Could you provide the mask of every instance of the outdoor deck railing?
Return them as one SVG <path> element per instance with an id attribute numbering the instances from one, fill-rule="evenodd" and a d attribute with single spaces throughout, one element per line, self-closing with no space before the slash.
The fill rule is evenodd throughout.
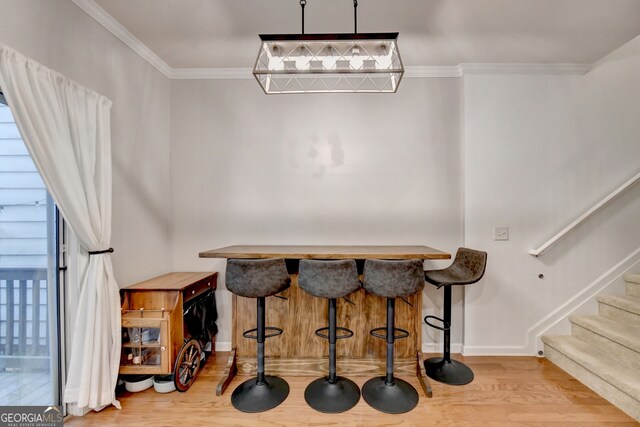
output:
<path id="1" fill-rule="evenodd" d="M 47 269 L 9 268 L 0 268 L 0 369 L 13 368 L 44 368 L 48 366 L 49 352 L 49 329 L 47 295 Z"/>

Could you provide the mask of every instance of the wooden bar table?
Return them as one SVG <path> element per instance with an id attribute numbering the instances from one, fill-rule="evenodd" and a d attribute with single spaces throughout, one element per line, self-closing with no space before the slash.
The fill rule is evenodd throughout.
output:
<path id="1" fill-rule="evenodd" d="M 421 259 L 425 260 L 450 259 L 451 254 L 425 246 L 357 246 L 235 245 L 199 253 L 200 258 L 251 259 L 284 258 L 292 280 L 291 287 L 278 296 L 287 298 L 267 298 L 266 325 L 282 328 L 284 333 L 269 340 L 265 347 L 266 369 L 271 375 L 319 377 L 327 373 L 328 342 L 316 336 L 313 331 L 328 325 L 326 299 L 313 297 L 300 289 L 297 284 L 297 267 L 300 259 L 356 259 L 361 274 L 364 259 Z M 365 292 L 362 288 L 338 303 L 338 325 L 354 330 L 354 335 L 351 339 L 341 340 L 337 350 L 340 371 L 349 376 L 376 376 L 385 373 L 386 341 L 370 336 L 369 331 L 374 328 L 384 326 L 386 319 L 386 299 Z M 395 348 L 395 370 L 400 375 L 417 375 L 426 395 L 431 398 L 431 389 L 424 371 L 422 352 L 422 292 L 396 303 L 396 327 L 408 330 L 410 334 L 408 338 L 396 341 Z M 255 327 L 255 303 L 253 299 L 240 297 L 233 294 L 232 299 L 232 349 L 224 375 L 217 387 L 216 394 L 221 395 L 237 372 L 248 375 L 254 375 L 256 371 L 256 350 L 254 341 L 242 337 L 243 331 Z"/>

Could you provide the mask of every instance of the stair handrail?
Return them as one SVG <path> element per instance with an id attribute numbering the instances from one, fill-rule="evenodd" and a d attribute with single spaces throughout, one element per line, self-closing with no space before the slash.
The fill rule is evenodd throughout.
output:
<path id="1" fill-rule="evenodd" d="M 640 180 L 640 171 L 637 174 L 616 189 L 591 208 L 565 227 L 537 249 L 533 249 L 529 251 L 530 255 L 537 257 L 543 253 L 573 229 L 585 221 L 595 213 L 601 209 L 606 205 L 632 186 Z"/>

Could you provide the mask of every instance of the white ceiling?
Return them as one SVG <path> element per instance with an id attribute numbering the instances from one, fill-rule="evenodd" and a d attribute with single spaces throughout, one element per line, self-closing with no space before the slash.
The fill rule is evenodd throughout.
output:
<path id="1" fill-rule="evenodd" d="M 359 0 L 358 15 L 359 32 L 400 31 L 399 44 L 404 63 L 409 66 L 446 66 L 464 63 L 563 63 L 590 64 L 640 34 L 640 0 Z M 258 51 L 258 33 L 300 33 L 300 8 L 297 0 L 94 0 L 100 6 L 172 68 L 237 68 L 252 67 Z M 306 33 L 353 32 L 353 4 L 351 0 L 308 0 L 306 10 Z"/>

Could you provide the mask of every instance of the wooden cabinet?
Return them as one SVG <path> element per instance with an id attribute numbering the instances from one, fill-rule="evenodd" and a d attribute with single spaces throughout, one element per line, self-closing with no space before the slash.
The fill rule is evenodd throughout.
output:
<path id="1" fill-rule="evenodd" d="M 208 347 L 212 352 L 216 346 L 213 340 L 209 342 L 195 342 L 185 323 L 184 310 L 199 298 L 204 298 L 207 293 L 215 291 L 217 284 L 217 273 L 170 273 L 121 289 L 122 333 L 122 341 L 121 360 L 119 372 L 123 374 L 165 374 L 176 373 L 177 359 L 184 356 L 183 347 L 191 341 L 191 344 L 198 353 L 197 361 L 192 357 L 194 361 L 193 370 L 189 378 L 194 378 L 200 365 L 200 353 Z M 180 384 L 176 384 L 178 390 Z"/>

